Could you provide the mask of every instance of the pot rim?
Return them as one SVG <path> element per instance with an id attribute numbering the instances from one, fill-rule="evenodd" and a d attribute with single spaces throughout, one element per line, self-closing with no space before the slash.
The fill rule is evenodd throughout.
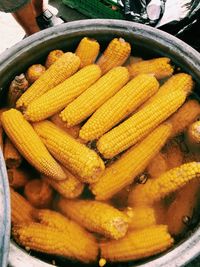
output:
<path id="1" fill-rule="evenodd" d="M 181 59 L 184 58 L 184 62 L 183 68 L 187 70 L 188 73 L 191 73 L 194 78 L 200 85 L 200 54 L 186 43 L 167 33 L 149 26 L 127 21 L 107 19 L 88 19 L 90 20 L 85 20 L 70 22 L 50 28 L 35 34 L 23 40 L 7 51 L 0 57 L 2 63 L 0 67 L 0 73 L 7 65 L 11 64 L 13 59 L 34 47 L 42 43 L 43 41 L 47 41 L 63 35 L 69 36 L 72 35 L 78 36 L 84 34 L 84 32 L 91 34 L 97 34 L 103 31 L 109 33 L 118 35 L 123 33 L 127 35 L 132 34 L 142 40 L 151 40 L 155 45 L 155 50 L 157 45 L 157 52 L 162 54 L 162 51 L 159 51 L 159 46 L 165 48 L 165 52 L 163 54 L 166 56 L 170 56 L 175 63 L 178 62 L 181 66 Z M 189 238 L 176 247 L 155 259 L 150 262 L 136 265 L 142 267 L 158 267 L 165 266 L 176 267 L 184 265 L 199 255 L 200 253 L 199 249 L 200 245 L 200 228 L 195 230 Z M 15 249 L 11 249 L 9 257 L 9 262 L 10 266 L 13 266 L 11 260 L 15 256 L 12 251 L 16 252 L 17 246 L 11 241 L 11 248 L 14 247 Z M 51 266 L 38 259 L 37 258 L 38 264 L 43 262 L 43 266 Z M 26 266 L 30 266 L 29 263 L 27 262 Z M 21 253 L 23 250 L 18 249 Z M 24 251 L 23 254 L 27 255 Z"/>

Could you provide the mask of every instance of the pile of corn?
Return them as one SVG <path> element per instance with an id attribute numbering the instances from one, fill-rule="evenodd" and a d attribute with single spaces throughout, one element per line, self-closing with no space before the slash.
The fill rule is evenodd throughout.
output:
<path id="1" fill-rule="evenodd" d="M 11 83 L 8 93 L 8 105 L 1 109 L 0 132 L 0 143 L 7 167 L 11 198 L 12 235 L 18 244 L 28 249 L 64 257 L 86 263 L 99 261 L 100 267 L 109 262 L 136 260 L 151 256 L 166 250 L 173 245 L 175 237 L 187 230 L 192 221 L 194 208 L 198 201 L 200 166 L 197 150 L 200 142 L 199 125 L 196 121 L 200 113 L 199 102 L 188 97 L 195 87 L 191 75 L 184 73 L 175 74 L 169 58 L 164 57 L 147 60 L 131 57 L 131 45 L 122 38 L 116 38 L 111 41 L 103 53 L 99 56 L 100 46 L 96 40 L 85 37 L 80 42 L 74 53 L 55 50 L 50 52 L 44 66 L 37 64 L 30 67 L 25 74 L 16 79 Z"/>

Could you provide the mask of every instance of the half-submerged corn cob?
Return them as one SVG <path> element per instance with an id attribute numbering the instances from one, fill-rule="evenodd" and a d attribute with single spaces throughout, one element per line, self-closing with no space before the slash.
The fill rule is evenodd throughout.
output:
<path id="1" fill-rule="evenodd" d="M 163 154 L 159 152 L 150 162 L 147 168 L 147 170 L 148 174 L 152 177 L 150 178 L 156 178 L 158 177 L 163 173 L 168 170 L 168 167 L 167 162 Z"/>
<path id="2" fill-rule="evenodd" d="M 78 96 L 94 83 L 101 75 L 101 70 L 97 65 L 93 64 L 85 67 L 66 80 L 36 99 L 31 102 L 28 106 L 26 110 L 24 115 L 27 120 L 34 121 L 40 121 L 47 118 L 60 111 L 64 108 Z"/>
<path id="3" fill-rule="evenodd" d="M 169 120 L 173 127 L 172 136 L 173 137 L 179 134 L 184 131 L 187 127 L 197 119 L 200 114 L 200 105 L 198 101 L 194 100 L 188 100 L 178 111 L 169 118 Z"/>
<path id="4" fill-rule="evenodd" d="M 49 121 L 43 121 L 38 123 L 34 123 L 34 128 L 37 133 L 41 138 L 47 147 L 51 154 L 67 168 L 80 177 L 83 182 L 93 183 L 97 181 L 102 173 L 105 167 L 103 162 L 96 152 L 90 149 L 83 144 L 80 143 L 61 129 Z"/>
<path id="5" fill-rule="evenodd" d="M 75 53 L 80 59 L 81 61 L 80 67 L 82 68 L 86 66 L 94 63 L 99 53 L 100 47 L 99 42 L 98 44 L 97 40 L 86 37 L 84 37 L 80 42 L 77 47 Z"/>
<path id="6" fill-rule="evenodd" d="M 110 71 L 102 77 L 85 91 L 77 98 L 64 109 L 61 113 L 61 117 L 63 121 L 66 121 L 68 126 L 72 126 L 77 124 L 81 122 L 88 117 L 95 111 L 111 97 L 123 87 L 129 79 L 128 70 L 124 67 L 116 67 Z"/>
<path id="7" fill-rule="evenodd" d="M 23 73 L 18 76 L 17 75 L 11 83 L 8 90 L 7 103 L 9 107 L 15 107 L 16 103 L 16 102 L 27 89 L 29 87 L 29 83 L 26 78 L 24 74 Z"/>
<path id="8" fill-rule="evenodd" d="M 174 235 L 178 235 L 184 232 L 192 222 L 194 214 L 194 213 L 197 203 L 198 198 L 199 200 L 200 184 L 199 180 L 192 180 L 192 181 L 185 185 L 182 189 L 177 192 L 175 200 L 172 203 L 169 207 L 166 213 L 166 223 L 167 223 L 170 234 Z"/>
<path id="9" fill-rule="evenodd" d="M 59 113 L 57 113 L 51 117 L 50 120 L 57 126 L 63 130 L 76 139 L 78 138 L 80 129 L 81 129 L 81 126 L 80 125 L 76 125 L 72 127 L 68 128 L 66 123 L 62 121 L 62 120 L 59 115 Z"/>
<path id="10" fill-rule="evenodd" d="M 114 38 L 108 45 L 106 49 L 103 53 L 101 57 L 98 59 L 97 63 L 100 67 L 101 69 L 103 74 L 107 72 L 113 68 L 118 66 L 123 65 L 128 58 L 131 52 L 131 47 L 129 43 L 127 42 L 122 38 Z"/>
<path id="11" fill-rule="evenodd" d="M 80 180 L 66 169 L 64 169 L 66 175 L 66 179 L 63 181 L 55 181 L 50 178 L 46 177 L 43 177 L 43 179 L 47 182 L 61 195 L 66 198 L 68 198 L 70 199 L 78 197 L 83 191 L 84 187 L 84 183 L 80 182 Z"/>
<path id="12" fill-rule="evenodd" d="M 13 144 L 9 139 L 10 138 L 6 138 L 5 140 L 4 149 L 4 159 L 7 167 L 10 168 L 18 168 L 20 165 L 22 161 L 22 157 L 21 156 Z"/>
<path id="13" fill-rule="evenodd" d="M 34 210 L 34 206 L 33 208 L 30 203 L 22 196 L 11 188 L 10 188 L 11 206 L 11 220 L 14 225 L 20 223 L 33 222 L 34 220 L 33 214 Z"/>
<path id="14" fill-rule="evenodd" d="M 170 58 L 162 57 L 161 58 L 157 58 L 148 60 L 143 60 L 139 62 L 133 63 L 128 66 L 129 72 L 131 76 L 131 77 L 135 77 L 137 75 L 142 73 L 146 73 L 154 75 L 157 79 L 162 79 L 168 77 L 172 75 L 174 70 L 171 64 L 170 63 Z"/>
<path id="15" fill-rule="evenodd" d="M 24 194 L 26 198 L 34 207 L 39 208 L 46 208 L 50 207 L 53 199 L 53 191 L 49 184 L 45 181 L 41 179 L 32 179 L 34 180 L 30 180 L 25 186 L 24 190 Z"/>
<path id="16" fill-rule="evenodd" d="M 128 216 L 129 220 L 129 229 L 133 230 L 137 230 L 145 228 L 156 224 L 156 215 L 154 209 L 150 207 L 146 206 L 147 207 L 143 206 L 139 207 L 132 207 L 134 208 L 128 207 L 125 211 L 124 209 L 124 213 Z"/>
<path id="17" fill-rule="evenodd" d="M 85 263 L 93 262 L 96 260 L 98 253 L 98 246 L 95 239 L 92 235 L 75 223 L 62 216 L 62 215 L 52 211 L 39 211 L 39 220 L 41 220 L 41 223 L 20 224 L 13 227 L 13 235 L 16 241 L 21 245 L 37 251 L 56 255 L 78 260 Z"/>
<path id="18" fill-rule="evenodd" d="M 91 140 L 96 139 L 101 136 L 110 129 L 123 119 L 133 112 L 138 107 L 150 97 L 155 94 L 159 87 L 159 83 L 157 81 L 154 77 L 146 74 L 139 75 L 128 83 L 118 92 L 101 106 L 84 125 L 80 131 L 80 138 L 87 141 Z"/>
<path id="19" fill-rule="evenodd" d="M 197 122 L 193 122 L 189 127 L 187 131 L 187 138 L 190 144 L 200 144 L 200 121 L 195 121 Z"/>
<path id="20" fill-rule="evenodd" d="M 20 168 L 16 169 L 15 168 L 13 169 L 8 169 L 7 171 L 9 182 L 9 184 L 12 188 L 17 189 L 25 186 L 29 180 L 30 179 L 30 175 L 27 170 L 22 169 L 18 169 Z"/>
<path id="21" fill-rule="evenodd" d="M 172 139 L 166 145 L 163 150 L 165 158 L 166 158 L 166 162 L 168 166 L 168 169 L 171 169 L 180 166 L 183 162 L 183 156 L 184 156 L 182 151 L 181 150 L 180 146 L 178 142 L 178 140 Z M 173 127 L 173 125 L 171 126 Z M 173 132 L 173 128 L 172 129 Z"/>
<path id="22" fill-rule="evenodd" d="M 162 95 L 166 95 L 177 90 L 182 90 L 188 93 L 189 94 L 192 90 L 194 86 L 194 83 L 191 75 L 184 73 L 178 73 L 169 78 L 159 89 L 158 92 L 154 95 L 141 106 L 140 109 L 144 108 L 146 106 L 154 101 L 156 100 L 154 99 L 161 97 Z"/>
<path id="23" fill-rule="evenodd" d="M 59 198 L 57 205 L 58 209 L 65 215 L 78 223 L 89 230 L 94 232 L 99 233 L 107 237 L 115 239 L 119 239 L 125 235 L 128 229 L 128 217 L 124 213 L 109 205 L 105 203 L 91 200 L 67 200 L 63 198 Z"/>
<path id="24" fill-rule="evenodd" d="M 1 117 L 2 124 L 5 131 L 8 136 L 19 151 L 31 165 L 32 165 L 38 170 L 46 175 L 58 180 L 62 180 L 66 177 L 64 172 L 57 162 L 53 158 L 49 153 L 39 137 L 36 133 L 32 127 L 24 118 L 22 114 L 18 111 L 14 109 L 9 110 L 4 112 Z"/>
<path id="25" fill-rule="evenodd" d="M 80 59 L 74 54 L 70 52 L 66 52 L 68 53 L 63 54 L 55 63 L 50 66 L 48 70 L 44 72 L 44 74 L 40 76 L 40 78 L 31 85 L 28 89 L 18 100 L 16 106 L 21 109 L 23 110 L 35 99 L 42 95 L 46 92 L 65 80 L 75 73 L 78 69 L 80 64 Z"/>
<path id="26" fill-rule="evenodd" d="M 148 164 L 151 160 L 159 151 L 166 141 L 170 135 L 171 131 L 171 124 L 163 124 L 158 127 L 142 141 L 137 146 L 133 147 L 123 154 L 118 160 L 108 167 L 106 169 L 104 173 L 96 184 L 91 185 L 91 189 L 97 200 L 104 200 L 108 199 L 118 192 L 127 185 L 132 183 L 135 177 L 145 170 Z"/>
<path id="27" fill-rule="evenodd" d="M 54 50 L 50 52 L 47 57 L 45 62 L 45 66 L 47 69 L 61 57 L 64 53 L 62 50 Z"/>
<path id="28" fill-rule="evenodd" d="M 29 83 L 31 84 L 35 82 L 46 70 L 46 69 L 43 65 L 39 64 L 35 64 L 31 66 L 30 66 L 27 71 L 26 73 L 26 77 Z"/>
<path id="29" fill-rule="evenodd" d="M 187 94 L 186 92 L 179 90 L 166 95 L 162 95 L 161 97 L 157 98 L 151 103 L 133 115 L 128 119 L 101 137 L 97 143 L 97 147 L 101 154 L 106 158 L 111 158 L 135 144 L 143 138 L 157 126 L 165 120 L 179 108 L 184 102 L 186 98 Z"/>
<path id="30" fill-rule="evenodd" d="M 153 203 L 162 199 L 169 194 L 178 190 L 186 184 L 191 180 L 199 177 L 200 175 L 200 163 L 198 162 L 192 162 L 190 163 L 182 164 L 181 166 L 170 170 L 164 173 L 159 177 L 156 179 L 150 179 L 144 184 L 138 185 L 133 188 L 129 195 L 129 204 L 131 205 L 142 204 L 146 204 L 150 205 Z"/>
<path id="31" fill-rule="evenodd" d="M 143 258 L 154 255 L 163 251 L 164 251 L 173 245 L 173 238 L 169 234 L 167 230 L 167 226 L 163 225 L 159 225 L 155 226 L 152 226 L 141 230 L 129 232 L 125 237 L 118 241 L 114 241 L 102 242 L 100 245 L 101 253 L 101 257 L 105 258 L 105 259 L 113 262 L 122 261 L 135 260 Z"/>

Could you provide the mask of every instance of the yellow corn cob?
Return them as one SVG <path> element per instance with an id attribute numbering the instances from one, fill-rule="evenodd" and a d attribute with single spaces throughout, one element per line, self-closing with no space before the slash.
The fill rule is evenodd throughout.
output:
<path id="1" fill-rule="evenodd" d="M 67 198 L 75 198 L 82 194 L 84 188 L 84 184 L 80 182 L 80 181 L 77 177 L 72 174 L 66 169 L 64 169 L 67 178 L 63 181 L 54 181 L 51 179 L 47 177 L 43 177 L 45 181 L 49 183 L 54 189 L 64 197 Z"/>
<path id="2" fill-rule="evenodd" d="M 129 207 L 124 211 L 127 216 L 128 216 L 129 220 L 129 229 L 133 230 L 137 230 L 145 228 L 156 224 L 156 216 L 153 208 L 146 206 L 143 207 L 132 207 L 134 208 Z"/>
<path id="3" fill-rule="evenodd" d="M 157 79 L 162 79 L 168 77 L 172 75 L 174 70 L 172 66 L 170 64 L 170 60 L 169 58 L 161 57 L 162 58 L 158 58 L 149 60 L 143 60 L 139 62 L 131 64 L 128 67 L 131 77 L 135 77 L 137 75 L 142 73 L 146 73 L 154 75 Z"/>
<path id="4" fill-rule="evenodd" d="M 46 69 L 43 65 L 39 64 L 35 64 L 31 66 L 30 66 L 27 71 L 26 74 L 26 78 L 30 84 L 34 83 L 46 70 Z"/>
<path id="5" fill-rule="evenodd" d="M 51 122 L 49 121 L 42 121 L 44 122 L 35 123 L 34 128 L 37 133 L 41 138 L 48 149 L 55 158 L 59 161 L 66 167 L 74 173 L 78 175 L 84 183 L 85 182 L 92 183 L 97 181 L 102 173 L 104 169 L 104 164 L 100 157 L 96 153 L 95 151 L 91 150 L 84 145 L 75 140 L 75 139 L 66 133 Z"/>
<path id="6" fill-rule="evenodd" d="M 80 59 L 81 60 L 81 64 L 80 66 L 81 68 L 94 63 L 99 53 L 100 47 L 99 43 L 94 39 L 88 38 L 89 37 L 84 37 L 80 42 L 77 47 L 75 53 Z"/>
<path id="7" fill-rule="evenodd" d="M 118 160 L 108 167 L 106 169 L 104 173 L 96 184 L 91 185 L 91 189 L 97 200 L 104 200 L 108 199 L 123 188 L 129 184 L 131 184 L 135 177 L 144 171 L 151 159 L 157 154 L 168 138 L 170 134 L 171 130 L 171 125 L 167 124 L 163 124 L 158 127 L 140 143 L 134 147 L 133 147 L 123 154 Z"/>
<path id="8" fill-rule="evenodd" d="M 64 109 L 61 113 L 61 117 L 63 121 L 66 121 L 68 126 L 72 126 L 79 123 L 88 117 L 111 97 L 118 91 L 119 91 L 121 87 L 125 85 L 129 78 L 128 71 L 125 67 L 116 67 L 110 71 L 102 77 L 94 84 L 85 91 L 77 98 Z"/>
<path id="9" fill-rule="evenodd" d="M 195 206 L 196 208 L 198 197 L 199 199 L 200 184 L 198 180 L 192 180 L 191 182 L 187 184 L 179 191 L 178 191 L 175 199 L 171 205 L 169 207 L 166 214 L 166 222 L 168 226 L 169 231 L 172 235 L 176 235 L 180 234 L 187 229 L 194 214 Z M 188 224 L 187 222 L 188 219 Z"/>
<path id="10" fill-rule="evenodd" d="M 156 79 L 152 76 L 144 74 L 141 74 L 134 78 L 117 93 L 111 98 L 102 105 L 92 116 L 86 123 L 82 128 L 79 135 L 82 139 L 87 141 L 91 140 L 96 139 L 101 136 L 109 130 L 119 122 L 130 114 L 139 106 L 156 92 L 159 88 L 159 84 Z"/>
<path id="11" fill-rule="evenodd" d="M 19 151 L 26 159 L 26 160 L 38 170 L 46 175 L 58 180 L 62 180 L 66 177 L 64 172 L 57 162 L 53 158 L 49 153 L 42 142 L 39 137 L 35 132 L 31 125 L 25 120 L 20 112 L 14 109 L 10 109 L 2 114 L 1 119 L 3 127 L 6 132 L 8 136 Z"/>
<path id="12" fill-rule="evenodd" d="M 97 63 L 100 67 L 101 69 L 103 74 L 107 72 L 113 68 L 118 66 L 123 65 L 129 56 L 131 52 L 131 48 L 130 44 L 123 39 L 121 38 L 114 38 L 108 45 L 102 56 L 98 59 Z"/>
<path id="13" fill-rule="evenodd" d="M 34 221 L 33 215 L 34 209 L 28 201 L 22 196 L 11 188 L 10 189 L 11 207 L 11 220 L 13 224 L 16 224 L 26 222 L 30 222 Z"/>
<path id="14" fill-rule="evenodd" d="M 76 235 L 75 226 L 73 230 L 73 234 L 69 231 L 62 231 L 53 227 L 48 226 L 37 223 L 31 223 L 29 224 L 21 224 L 14 226 L 12 232 L 15 240 L 21 245 L 37 251 L 69 258 L 79 260 L 86 263 L 93 262 L 96 260 L 98 253 L 98 246 L 93 238 L 87 233 L 82 230 L 82 235 L 80 235 L 81 232 L 77 226 L 78 232 Z"/>
<path id="15" fill-rule="evenodd" d="M 128 65 L 136 64 L 134 63 L 141 62 L 143 59 L 140 57 L 138 57 L 130 56 L 124 64 L 123 66 L 128 67 L 130 66 Z"/>
<path id="16" fill-rule="evenodd" d="M 140 108 L 141 109 L 143 108 L 154 101 L 155 101 L 155 99 L 160 97 L 163 95 L 169 94 L 170 92 L 178 90 L 182 90 L 189 93 L 191 92 L 194 86 L 194 83 L 192 79 L 192 76 L 185 73 L 179 73 L 174 75 L 170 78 L 160 87 L 159 91 L 143 104 Z M 193 105 L 194 105 L 194 110 L 196 106 L 195 104 L 192 104 L 191 108 L 193 108 Z M 173 121 L 176 122 L 176 119 Z M 183 107 L 180 109 L 181 110 Z M 175 117 L 175 114 L 174 115 Z"/>
<path id="17" fill-rule="evenodd" d="M 8 138 L 5 139 L 4 150 L 4 159 L 8 168 L 18 168 L 20 165 L 22 161 L 22 157 L 21 156 L 15 147 L 12 143 Z"/>
<path id="18" fill-rule="evenodd" d="M 45 66 L 47 69 L 61 57 L 64 53 L 62 50 L 54 50 L 50 52 L 49 53 L 47 57 L 45 62 Z"/>
<path id="19" fill-rule="evenodd" d="M 180 166 L 183 162 L 183 156 L 184 156 L 182 152 L 178 143 L 173 139 L 169 142 L 168 142 L 164 148 L 164 153 L 166 160 L 166 162 L 169 170 L 170 169 Z"/>
<path id="20" fill-rule="evenodd" d="M 130 192 L 129 197 L 129 203 L 130 205 L 134 204 L 146 204 L 150 205 L 155 202 L 162 199 L 169 194 L 178 190 L 191 180 L 196 178 L 199 177 L 200 169 L 200 163 L 198 162 L 192 162 L 190 163 L 182 164 L 181 166 L 170 170 L 164 173 L 159 177 L 157 179 L 153 179 L 149 180 L 144 184 L 142 185 L 138 185 Z"/>
<path id="21" fill-rule="evenodd" d="M 59 115 L 59 113 L 58 113 L 54 115 L 50 118 L 52 122 L 60 128 L 62 129 L 70 135 L 76 139 L 78 138 L 80 129 L 81 127 L 80 125 L 76 125 L 72 127 L 68 128 L 66 124 L 67 123 L 64 123 L 61 119 Z"/>
<path id="22" fill-rule="evenodd" d="M 77 97 L 96 81 L 101 75 L 101 70 L 97 65 L 93 64 L 85 67 L 66 80 L 36 99 L 29 104 L 25 113 L 25 119 L 32 121 L 39 121 L 47 118 L 60 111 L 64 108 L 72 101 Z"/>
<path id="23" fill-rule="evenodd" d="M 101 137 L 97 143 L 97 147 L 101 154 L 106 158 L 111 158 L 135 144 L 143 138 L 150 132 L 158 125 L 166 119 L 180 107 L 186 99 L 187 93 L 183 91 L 175 91 L 167 95 L 163 95 L 133 115 L 128 119 Z"/>
<path id="24" fill-rule="evenodd" d="M 55 63 L 51 65 L 47 71 L 45 71 L 43 75 L 41 75 L 39 79 L 31 85 L 28 89 L 18 100 L 16 104 L 17 108 L 23 109 L 23 110 L 35 99 L 42 95 L 46 92 L 65 80 L 66 79 L 72 75 L 78 70 L 80 63 L 80 59 L 74 54 L 70 52 L 68 52 L 61 56 Z"/>
<path id="25" fill-rule="evenodd" d="M 135 260 L 147 257 L 164 251 L 173 245 L 173 239 L 167 231 L 167 226 L 163 225 L 158 225 L 156 226 L 152 226 L 141 230 L 129 232 L 124 238 L 118 241 L 111 241 L 105 242 L 100 244 L 101 252 L 101 257 L 106 258 L 104 259 L 114 262 L 121 261 Z"/>
<path id="26" fill-rule="evenodd" d="M 197 122 L 193 122 L 189 127 L 187 131 L 187 138 L 190 144 L 199 144 L 200 142 L 200 121 L 195 121 Z"/>
<path id="27" fill-rule="evenodd" d="M 50 207 L 53 199 L 53 191 L 49 184 L 45 181 L 40 179 L 32 179 L 34 180 L 30 180 L 25 186 L 24 190 L 24 194 L 26 198 L 34 207 L 39 208 L 46 208 Z"/>
<path id="28" fill-rule="evenodd" d="M 30 175 L 29 174 L 26 170 L 22 169 L 8 169 L 7 172 L 9 181 L 9 185 L 13 188 L 15 189 L 20 188 L 25 186 L 29 180 Z"/>
<path id="29" fill-rule="evenodd" d="M 168 167 L 167 162 L 163 154 L 159 152 L 151 161 L 148 166 L 147 169 L 148 174 L 152 177 L 150 178 L 156 178 L 158 177 L 163 173 L 168 170 Z"/>
<path id="30" fill-rule="evenodd" d="M 173 128 L 172 135 L 172 137 L 177 135 L 184 131 L 189 125 L 197 119 L 200 114 L 200 104 L 195 100 L 189 100 L 174 114 L 169 118 L 169 120 L 172 124 Z"/>
<path id="31" fill-rule="evenodd" d="M 86 228 L 91 231 L 102 234 L 107 237 L 115 239 L 118 239 L 122 237 L 126 234 L 128 227 L 128 217 L 124 213 L 109 205 L 105 203 L 100 202 L 91 200 L 67 200 L 63 198 L 60 198 L 57 205 L 58 209 L 65 215 L 78 223 L 82 226 Z"/>

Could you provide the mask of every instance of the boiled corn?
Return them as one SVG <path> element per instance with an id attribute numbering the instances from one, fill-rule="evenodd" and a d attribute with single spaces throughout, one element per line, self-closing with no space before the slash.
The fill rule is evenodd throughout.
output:
<path id="1" fill-rule="evenodd" d="M 152 178 L 156 178 L 158 177 L 163 173 L 168 170 L 168 167 L 166 159 L 163 154 L 159 152 L 156 156 L 152 159 L 147 167 L 147 171 L 148 173 L 151 177 Z"/>
<path id="2" fill-rule="evenodd" d="M 18 169 L 20 168 L 16 169 L 8 169 L 7 171 L 9 182 L 9 184 L 12 188 L 17 189 L 25 186 L 29 180 L 30 176 L 28 172 L 26 170 L 22 169 Z"/>
<path id="3" fill-rule="evenodd" d="M 128 70 L 124 67 L 116 67 L 110 71 L 102 77 L 94 84 L 90 87 L 71 103 L 61 112 L 61 117 L 64 122 L 67 122 L 67 126 L 72 126 L 77 124 L 81 122 L 88 117 L 95 111 L 111 97 L 125 85 L 129 78 Z"/>
<path id="4" fill-rule="evenodd" d="M 22 157 L 21 156 L 15 147 L 12 143 L 7 137 L 5 140 L 4 146 L 4 150 L 3 155 L 4 153 L 4 159 L 7 167 L 10 168 L 17 168 L 21 165 L 22 161 Z"/>
<path id="5" fill-rule="evenodd" d="M 46 70 L 46 69 L 43 65 L 39 64 L 35 64 L 31 66 L 30 66 L 27 71 L 26 74 L 26 78 L 30 84 L 34 83 Z"/>
<path id="6" fill-rule="evenodd" d="M 127 84 L 117 93 L 100 107 L 84 125 L 80 131 L 80 138 L 87 141 L 99 138 L 102 135 L 109 130 L 123 119 L 125 118 L 150 97 L 155 94 L 159 87 L 159 83 L 157 81 L 153 76 L 142 74 L 133 79 Z"/>
<path id="7" fill-rule="evenodd" d="M 58 164 L 49 153 L 42 142 L 39 137 L 35 132 L 31 125 L 25 120 L 20 112 L 14 109 L 10 109 L 2 114 L 1 119 L 3 127 L 6 132 L 8 136 L 19 151 L 26 159 L 26 160 L 38 170 L 46 175 L 58 180 L 62 180 L 65 179 L 65 174 L 61 167 Z"/>
<path id="8" fill-rule="evenodd" d="M 50 52 L 49 53 L 47 57 L 45 62 L 45 66 L 47 69 L 61 57 L 64 53 L 62 50 L 54 50 Z"/>
<path id="9" fill-rule="evenodd" d="M 187 138 L 190 144 L 199 144 L 200 142 L 200 121 L 195 121 L 197 122 L 193 122 L 189 127 L 187 131 Z"/>

